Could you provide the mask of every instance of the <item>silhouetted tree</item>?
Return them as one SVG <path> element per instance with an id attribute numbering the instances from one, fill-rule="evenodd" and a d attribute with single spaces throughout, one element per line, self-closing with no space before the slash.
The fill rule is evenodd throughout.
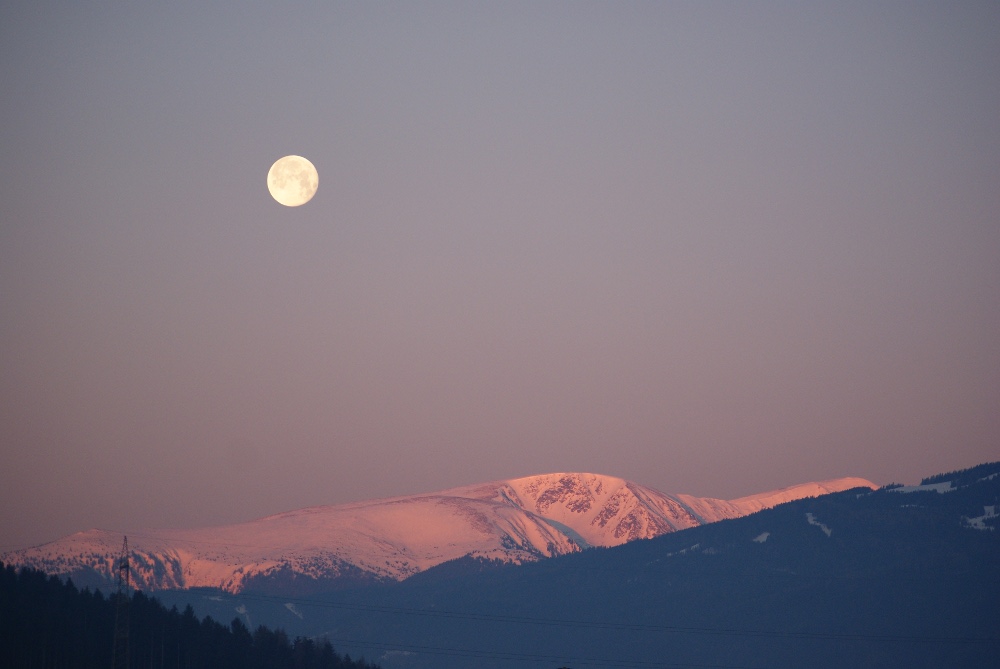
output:
<path id="1" fill-rule="evenodd" d="M 0 666 L 11 669 L 106 669 L 111 663 L 115 608 L 113 599 L 107 599 L 98 591 L 78 590 L 73 583 L 30 569 L 17 570 L 0 562 Z M 338 656 L 327 640 L 321 643 L 301 637 L 291 642 L 283 631 L 259 627 L 252 633 L 238 617 L 227 627 L 207 617 L 199 621 L 190 605 L 181 613 L 174 607 L 167 611 L 157 600 L 137 591 L 130 602 L 130 653 L 132 667 L 201 669 L 377 669 L 377 665 Z"/>

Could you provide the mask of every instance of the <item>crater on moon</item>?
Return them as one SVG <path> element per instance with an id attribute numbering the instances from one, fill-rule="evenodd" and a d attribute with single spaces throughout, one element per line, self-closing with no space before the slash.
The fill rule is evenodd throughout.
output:
<path id="1" fill-rule="evenodd" d="M 290 207 L 299 206 L 308 202 L 314 196 L 318 186 L 318 173 L 313 164 L 306 158 L 295 155 L 291 155 L 280 158 L 272 165 L 268 173 L 267 180 L 268 189 L 272 197 L 281 204 Z"/>

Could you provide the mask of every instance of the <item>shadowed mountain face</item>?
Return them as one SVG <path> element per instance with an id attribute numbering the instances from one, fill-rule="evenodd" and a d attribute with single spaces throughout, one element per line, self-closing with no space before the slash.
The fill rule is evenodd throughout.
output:
<path id="1" fill-rule="evenodd" d="M 192 602 L 199 614 L 285 628 L 289 633 L 329 638 L 337 647 L 378 661 L 386 669 L 499 669 L 512 666 L 687 667 L 762 667 L 770 669 L 865 667 L 997 667 L 1000 648 L 997 620 L 1000 580 L 1000 462 L 924 480 L 922 485 L 871 490 L 866 487 L 788 502 L 744 517 L 725 520 L 601 550 L 588 550 L 518 566 L 465 558 L 437 566 L 402 581 L 308 597 L 185 591 L 160 593 L 170 603 Z M 580 498 L 547 486 L 531 504 L 569 506 L 587 506 Z"/>
<path id="2" fill-rule="evenodd" d="M 744 515 L 794 499 L 858 487 L 875 487 L 865 479 L 849 478 L 805 484 L 730 501 L 665 494 L 623 479 L 595 474 L 557 473 L 480 484 L 427 494 L 297 510 L 235 525 L 189 530 L 147 530 L 130 533 L 132 575 L 137 588 L 148 590 L 211 587 L 234 593 L 247 589 L 299 593 L 381 581 L 400 581 L 441 563 L 466 557 L 520 564 L 579 551 L 591 547 L 610 547 Z M 91 529 L 42 546 L 6 554 L 4 562 L 71 576 L 78 584 L 100 586 L 114 579 L 113 567 L 121 545 L 121 534 Z"/>

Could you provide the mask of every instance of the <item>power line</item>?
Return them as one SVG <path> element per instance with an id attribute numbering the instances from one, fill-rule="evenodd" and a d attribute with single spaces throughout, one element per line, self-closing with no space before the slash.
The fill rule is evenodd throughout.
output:
<path id="1" fill-rule="evenodd" d="M 130 669 L 130 618 L 129 614 L 131 594 L 130 589 L 130 564 L 127 537 L 124 537 L 120 557 L 116 564 L 117 580 L 115 627 L 112 665 L 114 669 Z"/>

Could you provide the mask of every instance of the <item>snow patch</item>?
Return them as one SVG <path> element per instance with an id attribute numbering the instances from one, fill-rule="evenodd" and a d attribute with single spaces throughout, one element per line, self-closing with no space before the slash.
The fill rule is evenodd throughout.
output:
<path id="1" fill-rule="evenodd" d="M 285 608 L 300 619 L 304 619 L 303 615 L 298 611 L 293 603 L 289 602 L 284 604 Z"/>
<path id="2" fill-rule="evenodd" d="M 814 515 L 811 513 L 806 513 L 807 522 L 811 525 L 818 526 L 829 538 L 832 534 L 832 530 L 824 524 L 816 520 Z"/>
<path id="3" fill-rule="evenodd" d="M 680 550 L 675 552 L 668 553 L 665 557 L 672 557 L 676 555 L 682 555 L 687 553 L 696 551 L 700 547 L 700 543 Z"/>
<path id="4" fill-rule="evenodd" d="M 963 517 L 966 527 L 972 528 L 985 531 L 993 531 L 994 528 L 986 525 L 984 520 L 997 517 L 998 515 L 996 506 L 984 506 L 984 514 L 975 518 Z"/>
<path id="5" fill-rule="evenodd" d="M 394 657 L 406 657 L 417 654 L 411 651 L 399 650 L 390 650 L 383 653 L 380 659 L 385 660 L 390 660 Z"/>
<path id="6" fill-rule="evenodd" d="M 765 531 L 752 540 L 756 543 L 762 543 L 766 542 L 770 534 L 770 532 Z"/>
<path id="7" fill-rule="evenodd" d="M 952 481 L 947 481 L 939 483 L 913 486 L 903 486 L 889 489 L 890 492 L 910 493 L 915 492 L 931 492 L 945 493 L 956 489 L 952 486 Z"/>
<path id="8" fill-rule="evenodd" d="M 238 607 L 236 607 L 235 611 L 246 618 L 247 626 L 250 629 L 252 629 L 252 625 L 248 610 L 245 605 L 241 605 Z"/>

